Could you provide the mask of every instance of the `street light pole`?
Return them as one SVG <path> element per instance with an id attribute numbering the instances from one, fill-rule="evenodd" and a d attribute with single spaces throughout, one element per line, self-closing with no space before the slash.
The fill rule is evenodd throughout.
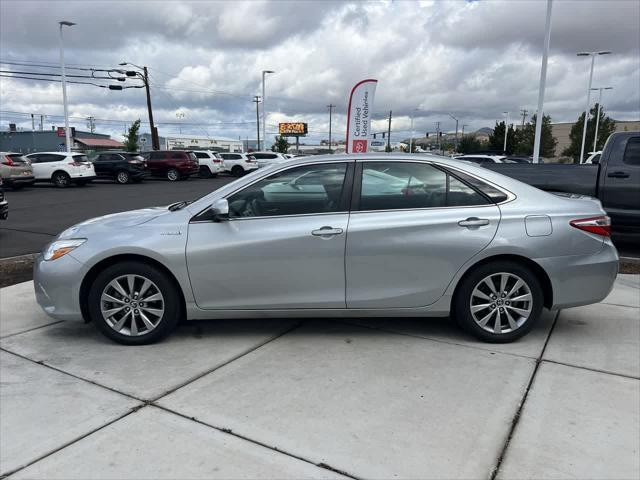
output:
<path id="1" fill-rule="evenodd" d="M 603 90 L 610 90 L 614 88 L 612 87 L 601 87 L 599 88 L 592 88 L 592 90 L 599 90 L 599 96 L 597 113 L 596 118 L 596 124 L 595 128 L 594 141 L 593 152 L 597 151 L 597 143 L 599 124 L 599 120 L 601 108 L 602 94 Z"/>
<path id="2" fill-rule="evenodd" d="M 579 159 L 578 163 L 581 163 L 583 161 L 585 148 L 586 136 L 590 105 L 590 93 L 592 89 L 592 83 L 595 61 L 595 57 L 598 55 L 603 55 L 610 54 L 610 51 L 600 51 L 598 52 L 581 52 L 576 55 L 579 56 L 591 56 L 591 60 L 589 80 L 587 94 L 587 101 L 585 111 L 585 115 L 583 125 L 583 132 L 581 146 L 581 150 Z"/>
<path id="3" fill-rule="evenodd" d="M 332 154 L 332 109 L 336 107 L 334 106 L 336 105 L 330 104 L 327 106 L 329 109 L 329 150 Z"/>
<path id="4" fill-rule="evenodd" d="M 265 80 L 266 74 L 275 73 L 274 71 L 268 70 L 263 70 L 262 73 L 262 125 L 263 139 L 262 150 L 266 150 L 266 107 Z M 258 145 L 259 150 L 261 145 Z"/>
<path id="5" fill-rule="evenodd" d="M 60 21 L 59 24 L 60 52 L 61 75 L 63 98 L 64 116 L 65 130 L 65 137 L 66 153 L 71 154 L 71 133 L 69 127 L 68 104 L 66 86 L 66 77 L 64 55 L 63 32 L 63 26 L 72 26 L 76 24 L 68 21 Z"/>
<path id="6" fill-rule="evenodd" d="M 414 114 L 416 109 L 413 109 L 411 115 L 411 132 L 409 148 L 409 153 L 412 153 L 412 149 L 414 134 Z"/>
<path id="7" fill-rule="evenodd" d="M 504 115 L 505 113 L 505 132 L 504 137 L 503 154 L 506 155 L 507 142 L 508 130 L 508 124 L 509 112 L 503 112 Z"/>
<path id="8" fill-rule="evenodd" d="M 539 163 L 539 156 L 541 140 L 544 98 L 545 94 L 548 55 L 550 47 L 551 27 L 552 5 L 552 0 L 547 0 L 546 24 L 545 29 L 545 34 L 541 72 L 540 76 L 537 112 L 537 118 L 535 130 L 534 149 L 532 163 Z"/>

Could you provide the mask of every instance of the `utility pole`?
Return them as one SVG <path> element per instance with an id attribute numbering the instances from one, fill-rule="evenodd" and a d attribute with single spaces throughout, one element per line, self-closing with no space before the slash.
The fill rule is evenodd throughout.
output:
<path id="1" fill-rule="evenodd" d="M 327 106 L 329 109 L 329 149 L 332 154 L 332 109 L 336 107 L 334 106 L 336 105 L 330 104 Z"/>
<path id="2" fill-rule="evenodd" d="M 440 135 L 440 121 L 436 122 L 436 138 L 437 142 L 436 142 L 438 150 L 441 150 Z"/>
<path id="3" fill-rule="evenodd" d="M 148 74 L 148 70 L 146 66 L 143 66 L 144 82 L 146 92 L 148 112 L 152 141 L 152 150 L 159 150 L 160 148 L 158 135 L 154 123 L 151 102 L 150 90 Z"/>
<path id="4" fill-rule="evenodd" d="M 503 154 L 506 155 L 507 142 L 508 132 L 508 128 L 509 112 L 503 112 L 505 115 L 505 130 L 504 139 Z"/>
<path id="5" fill-rule="evenodd" d="M 35 131 L 35 118 L 33 113 L 31 114 L 32 126 L 32 131 Z"/>
<path id="6" fill-rule="evenodd" d="M 387 149 L 390 153 L 391 149 L 390 142 L 391 126 L 392 116 L 392 111 L 390 110 L 388 122 L 387 142 Z"/>
<path id="7" fill-rule="evenodd" d="M 449 114 L 450 117 L 455 120 L 456 124 L 455 135 L 455 149 L 457 153 L 458 145 L 458 125 L 459 119 L 455 117 L 451 114 Z"/>
<path id="8" fill-rule="evenodd" d="M 528 115 L 528 110 L 526 109 L 521 109 L 520 112 L 522 116 L 522 126 L 521 128 L 523 131 L 526 118 Z"/>
<path id="9" fill-rule="evenodd" d="M 39 128 L 40 126 L 40 131 L 43 131 L 44 123 L 44 117 L 45 117 L 42 113 L 40 116 L 40 123 Z"/>
<path id="10" fill-rule="evenodd" d="M 464 131 L 466 126 L 468 126 L 468 124 L 464 124 L 462 125 L 462 129 L 461 134 L 463 140 L 464 138 Z"/>
<path id="11" fill-rule="evenodd" d="M 257 140 L 258 150 L 260 147 L 260 121 L 259 110 L 260 96 L 256 95 L 253 101 L 256 105 L 256 114 L 257 124 L 256 126 L 257 130 Z"/>
<path id="12" fill-rule="evenodd" d="M 91 134 L 95 132 L 95 121 L 94 123 L 95 118 L 91 116 L 87 117 L 88 124 L 87 125 L 90 130 Z"/>

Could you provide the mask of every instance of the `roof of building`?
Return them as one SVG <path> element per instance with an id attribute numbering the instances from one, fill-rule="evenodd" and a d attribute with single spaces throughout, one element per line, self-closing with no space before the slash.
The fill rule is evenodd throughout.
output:
<path id="1" fill-rule="evenodd" d="M 120 142 L 116 141 L 112 139 L 102 138 L 98 139 L 94 138 L 75 138 L 75 141 L 82 144 L 86 146 L 95 147 L 118 148 L 122 148 L 125 146 Z"/>

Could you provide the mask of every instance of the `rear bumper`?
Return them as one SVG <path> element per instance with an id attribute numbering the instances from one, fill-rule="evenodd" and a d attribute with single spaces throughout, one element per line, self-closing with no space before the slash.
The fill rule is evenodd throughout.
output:
<path id="1" fill-rule="evenodd" d="M 537 263 L 541 265 L 547 273 L 551 281 L 553 292 L 553 309 L 566 308 L 597 303 L 607 297 L 611 291 L 618 272 L 618 253 L 610 240 L 606 240 L 601 250 L 597 253 L 589 255 L 581 255 L 536 259 Z"/>
<path id="2" fill-rule="evenodd" d="M 95 174 L 90 176 L 81 176 L 71 177 L 71 182 L 76 183 L 84 183 L 89 182 L 97 178 Z"/>
<path id="3" fill-rule="evenodd" d="M 32 175 L 28 176 L 19 176 L 7 177 L 2 179 L 4 186 L 12 187 L 13 186 L 24 186 L 33 184 L 36 178 Z"/>

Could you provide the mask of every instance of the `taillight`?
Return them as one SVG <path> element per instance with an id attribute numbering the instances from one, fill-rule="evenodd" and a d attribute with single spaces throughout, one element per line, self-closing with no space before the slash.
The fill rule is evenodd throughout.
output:
<path id="1" fill-rule="evenodd" d="M 610 237 L 611 233 L 611 222 L 609 217 L 605 215 L 602 216 L 585 218 L 570 221 L 570 225 L 581 230 L 606 237 Z"/>
<path id="2" fill-rule="evenodd" d="M 253 162 L 255 161 L 255 157 L 249 156 L 248 156 L 246 161 L 249 163 Z"/>
<path id="3" fill-rule="evenodd" d="M 221 160 L 217 159 L 213 159 L 213 163 L 221 163 Z"/>
<path id="4" fill-rule="evenodd" d="M 6 165 L 7 166 L 14 166 L 15 164 L 13 160 L 9 156 L 5 156 L 3 162 L 2 160 L 2 164 Z"/>

